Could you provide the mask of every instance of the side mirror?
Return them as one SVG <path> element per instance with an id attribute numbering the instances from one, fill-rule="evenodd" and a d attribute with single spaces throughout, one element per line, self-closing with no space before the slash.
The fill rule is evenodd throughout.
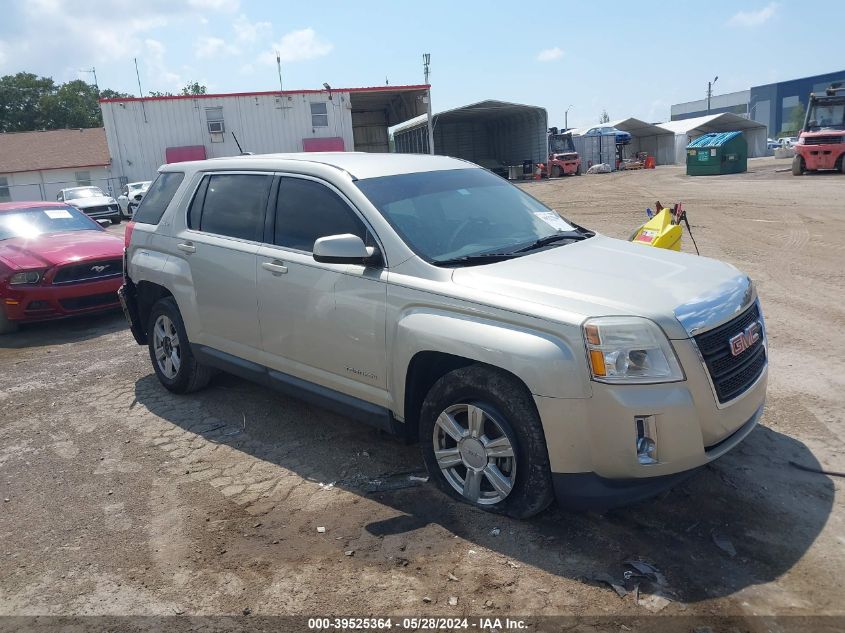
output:
<path id="1" fill-rule="evenodd" d="M 322 237 L 316 240 L 313 249 L 313 256 L 314 260 L 321 263 L 354 264 L 367 266 L 376 265 L 381 259 L 374 247 L 367 247 L 360 237 L 350 234 L 337 235 Z"/>
<path id="2" fill-rule="evenodd" d="M 111 221 L 107 219 L 97 219 L 96 221 L 98 225 L 99 225 L 103 228 L 107 228 L 111 225 Z"/>

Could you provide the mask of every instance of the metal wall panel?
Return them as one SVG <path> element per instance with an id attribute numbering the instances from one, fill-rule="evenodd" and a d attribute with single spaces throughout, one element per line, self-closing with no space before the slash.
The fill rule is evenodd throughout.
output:
<path id="1" fill-rule="evenodd" d="M 242 149 L 256 153 L 300 152 L 303 138 L 342 137 L 346 148 L 354 148 L 353 126 L 348 93 L 333 92 L 330 100 L 327 93 L 280 95 L 236 96 L 195 99 L 168 99 L 101 103 L 108 144 L 114 163 L 114 169 L 132 181 L 151 179 L 160 165 L 164 164 L 166 147 L 204 145 L 209 158 L 236 155 L 240 153 L 232 133 L 236 135 Z M 222 108 L 225 131 L 220 142 L 213 142 L 221 136 L 208 133 L 205 108 Z M 312 102 L 327 103 L 328 127 L 312 127 L 310 106 Z"/>

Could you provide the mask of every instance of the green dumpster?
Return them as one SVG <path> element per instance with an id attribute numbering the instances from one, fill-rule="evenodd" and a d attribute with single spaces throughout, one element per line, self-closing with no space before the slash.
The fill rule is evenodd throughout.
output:
<path id="1" fill-rule="evenodd" d="M 687 145 L 687 175 L 693 176 L 738 173 L 747 171 L 747 141 L 739 130 L 730 132 L 712 133 L 706 134 L 696 139 Z"/>

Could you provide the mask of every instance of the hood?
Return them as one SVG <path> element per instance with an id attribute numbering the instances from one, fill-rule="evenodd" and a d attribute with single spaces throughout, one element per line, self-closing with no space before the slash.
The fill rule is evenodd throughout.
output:
<path id="1" fill-rule="evenodd" d="M 49 234 L 35 239 L 13 238 L 0 241 L 0 261 L 13 270 L 30 269 L 45 269 L 53 266 L 85 260 L 119 258 L 123 256 L 123 240 L 104 231 L 92 230 L 83 230 L 64 233 Z"/>
<path id="2" fill-rule="evenodd" d="M 77 208 L 82 209 L 98 206 L 114 205 L 117 204 L 115 199 L 109 196 L 95 196 L 97 197 L 82 198 L 71 200 L 66 203 Z"/>
<path id="3" fill-rule="evenodd" d="M 689 334 L 674 315 L 683 306 L 695 306 L 706 300 L 712 302 L 714 295 L 745 281 L 747 277 L 731 265 L 712 259 L 650 247 L 597 235 L 584 241 L 560 246 L 529 255 L 484 266 L 459 268 L 453 272 L 453 282 L 483 292 L 491 297 L 497 295 L 578 314 L 584 317 L 618 315 L 644 316 L 657 322 L 671 338 L 687 338 Z"/>

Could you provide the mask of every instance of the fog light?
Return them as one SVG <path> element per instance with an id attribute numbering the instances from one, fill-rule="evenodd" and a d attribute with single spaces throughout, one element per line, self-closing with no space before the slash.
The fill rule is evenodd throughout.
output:
<path id="1" fill-rule="evenodd" d="M 638 461 L 641 465 L 658 464 L 657 453 L 657 441 L 656 428 L 654 416 L 635 416 L 636 445 L 635 443 Z"/>

